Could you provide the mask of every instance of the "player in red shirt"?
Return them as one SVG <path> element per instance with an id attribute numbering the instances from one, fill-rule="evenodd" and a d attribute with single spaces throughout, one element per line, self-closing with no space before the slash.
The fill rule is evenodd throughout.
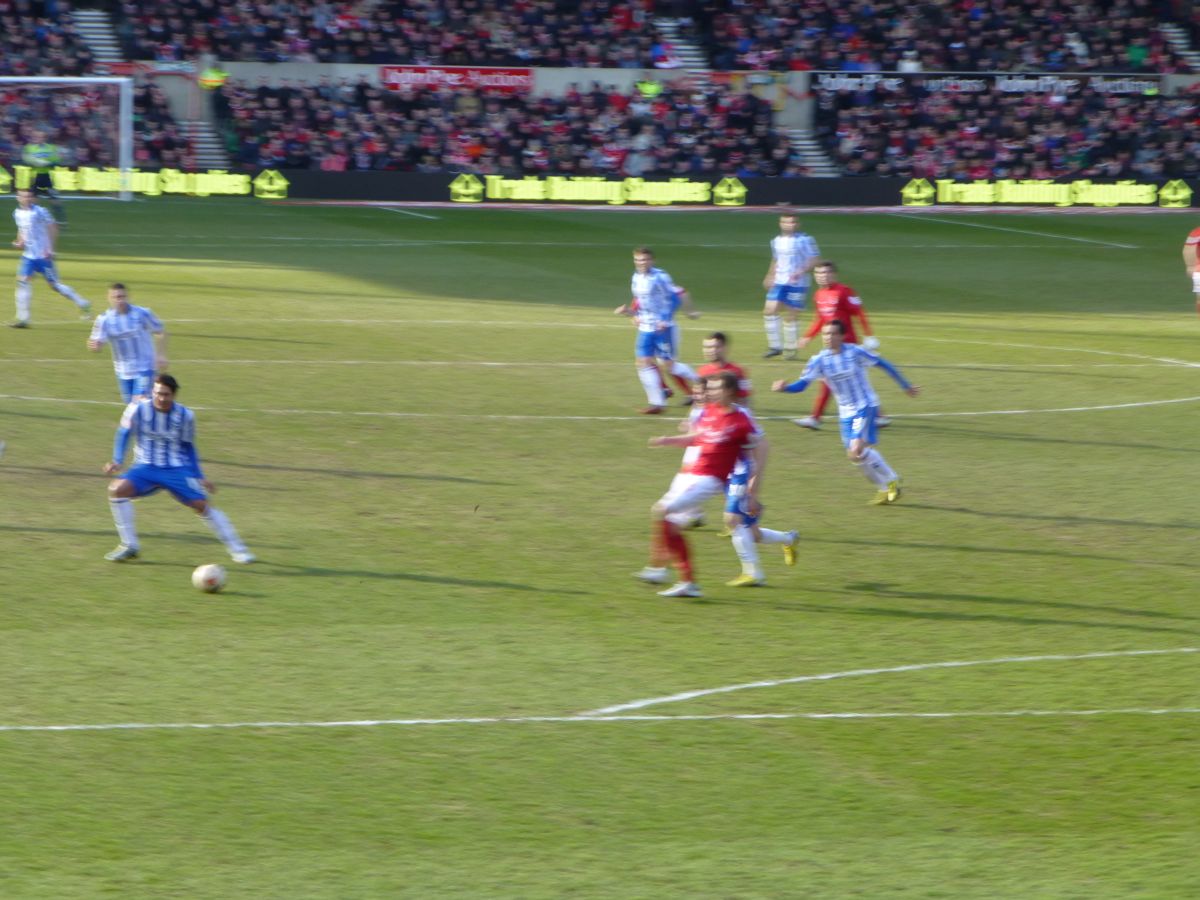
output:
<path id="1" fill-rule="evenodd" d="M 667 580 L 666 562 L 673 558 L 680 572 L 679 582 L 658 594 L 668 597 L 701 597 L 702 593 L 695 582 L 689 546 L 681 531 L 695 515 L 695 511 L 707 500 L 724 494 L 727 482 L 741 454 L 748 449 L 757 457 L 757 427 L 748 414 L 736 407 L 738 379 L 732 372 L 725 372 L 705 379 L 707 406 L 687 434 L 650 438 L 649 446 L 697 447 L 698 453 L 686 455 L 684 465 L 674 478 L 668 491 L 652 508 L 653 522 L 649 565 L 637 575 L 641 580 L 660 585 Z M 757 458 L 744 495 L 743 505 L 751 516 L 759 512 L 758 490 L 762 467 Z"/>
<path id="2" fill-rule="evenodd" d="M 848 343 L 859 343 L 855 325 L 856 319 L 868 340 L 878 346 L 861 300 L 850 287 L 837 281 L 837 265 L 828 260 L 818 263 L 814 268 L 814 277 L 818 288 L 814 294 L 815 318 L 798 345 L 802 349 L 828 323 L 835 320 L 842 322 L 844 330 L 844 341 Z M 821 428 L 821 420 L 831 395 L 830 389 L 823 381 L 814 402 L 812 415 L 794 421 L 797 425 L 814 430 Z M 876 427 L 885 427 L 891 421 L 881 415 L 876 421 Z M 871 350 L 870 343 L 863 345 Z"/>
<path id="3" fill-rule="evenodd" d="M 727 336 L 721 332 L 714 332 L 703 340 L 702 347 L 705 363 L 697 368 L 696 373 L 701 379 L 727 372 L 734 374 L 737 379 L 737 399 L 743 405 L 748 406 L 752 388 L 748 373 L 741 367 L 729 361 L 726 356 L 729 342 Z"/>
<path id="4" fill-rule="evenodd" d="M 1198 249 L 1200 249 L 1200 227 L 1192 230 L 1187 237 L 1183 249 L 1183 258 L 1185 265 L 1185 269 L 1193 284 L 1193 290 L 1196 296 L 1196 304 L 1197 314 L 1200 315 L 1200 267 L 1198 267 Z"/>

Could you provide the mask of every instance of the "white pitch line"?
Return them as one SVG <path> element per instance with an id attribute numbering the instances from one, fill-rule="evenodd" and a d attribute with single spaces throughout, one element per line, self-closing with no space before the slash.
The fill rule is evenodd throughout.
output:
<path id="1" fill-rule="evenodd" d="M 211 358 L 189 359 L 172 358 L 174 363 L 180 365 L 271 365 L 322 366 L 403 366 L 426 367 L 564 368 L 627 368 L 631 363 L 625 360 L 605 362 L 446 360 L 385 359 L 339 359 Z M 1013 369 L 1127 369 L 1192 367 L 1197 364 L 1168 361 L 1151 363 L 1100 363 L 1066 364 L 1045 363 L 1013 364 L 924 362 L 905 362 L 905 369 L 937 369 L 990 370 L 1003 371 Z M 55 364 L 94 365 L 92 358 L 80 356 L 69 358 L 35 358 L 13 357 L 0 358 L 0 364 Z"/>
<path id="2" fill-rule="evenodd" d="M 626 421 L 648 421 L 644 415 L 622 416 L 586 415 L 502 414 L 447 413 L 367 410 L 360 411 L 331 409 L 218 407 L 189 404 L 189 408 L 197 411 L 262 415 L 387 418 L 394 419 L 441 419 L 475 421 L 575 421 L 579 422 Z M 913 413 L 890 413 L 893 419 L 961 417 L 979 417 L 993 415 L 1027 415 L 1048 413 L 1084 412 L 1151 407 L 1200 401 L 1200 396 L 1083 407 Z M 125 404 L 109 401 L 10 394 L 0 394 L 0 400 L 90 405 L 121 406 Z M 790 421 L 793 416 L 757 416 L 761 421 Z"/>
<path id="3" fill-rule="evenodd" d="M 906 665 L 890 667 L 860 669 L 753 682 L 683 692 L 621 703 L 578 714 L 587 717 L 610 716 L 652 706 L 686 701 L 702 697 L 753 689 L 896 673 L 992 665 L 1053 661 L 1075 661 L 1097 659 L 1199 653 L 1200 647 L 1150 650 L 1108 651 L 1080 654 L 1058 654 L 1005 657 L 981 660 L 950 661 Z"/>
<path id="4" fill-rule="evenodd" d="M 1123 249 L 1140 249 L 1138 245 L 1098 240 L 1053 233 L 959 221 L 952 219 L 947 219 L 925 215 L 917 216 L 895 213 L 894 217 L 919 221 L 928 221 L 1001 232 L 1005 232 L 1079 242 L 1084 243 Z"/>
<path id="5" fill-rule="evenodd" d="M 376 207 L 383 211 L 405 215 L 428 220 L 440 220 L 439 216 L 432 215 L 414 212 L 406 209 L 393 207 Z"/>
<path id="6" fill-rule="evenodd" d="M 1128 707 L 1105 709 L 1056 710 L 1027 709 L 1002 711 L 766 713 L 670 715 L 554 716 L 433 718 L 308 721 L 277 721 L 206 723 L 120 723 L 33 725 L 1 724 L 0 733 L 91 732 L 167 730 L 312 729 L 381 727 L 386 726 L 430 726 L 528 724 L 584 724 L 630 722 L 637 723 L 723 721 L 810 720 L 817 721 L 840 720 L 869 720 L 1050 717 L 1093 717 L 1111 715 L 1131 715 L 1154 716 L 1200 714 L 1200 707 Z"/>

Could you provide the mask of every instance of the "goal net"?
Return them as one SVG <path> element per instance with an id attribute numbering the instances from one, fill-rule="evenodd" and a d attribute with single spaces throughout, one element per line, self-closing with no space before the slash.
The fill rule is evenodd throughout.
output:
<path id="1" fill-rule="evenodd" d="M 102 196 L 131 200 L 130 172 L 134 165 L 134 116 L 133 79 L 124 77 L 0 77 L 0 163 L 13 179 L 13 188 L 32 186 L 36 173 L 48 171 L 55 192 L 63 195 Z"/>

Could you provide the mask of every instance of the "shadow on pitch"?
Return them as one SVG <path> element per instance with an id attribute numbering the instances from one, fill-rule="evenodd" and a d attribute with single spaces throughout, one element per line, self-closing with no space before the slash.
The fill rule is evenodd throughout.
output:
<path id="1" fill-rule="evenodd" d="M 243 341 L 259 343 L 276 343 L 321 346 L 331 346 L 332 342 L 277 338 L 270 337 L 215 334 L 203 334 L 192 332 L 186 332 L 180 331 L 180 339 L 208 339 L 222 341 Z M 269 366 L 269 360 L 263 364 Z"/>
<path id="2" fill-rule="evenodd" d="M 342 578 L 366 578 L 387 581 L 397 581 L 444 586 L 492 589 L 577 596 L 588 596 L 591 592 L 565 588 L 551 589 L 522 584 L 499 581 L 471 579 L 406 572 L 398 572 L 306 566 L 281 563 L 260 559 L 256 564 L 237 570 L 242 573 L 266 577 L 287 576 Z"/>
<path id="3" fill-rule="evenodd" d="M 1175 529 L 1193 531 L 1200 527 L 1200 523 L 1190 522 L 1156 522 L 1105 518 L 1085 516 L 1052 515 L 1029 513 L 1004 512 L 905 502 L 905 508 L 914 509 L 934 510 L 990 518 L 1026 521 L 1059 523 L 1075 525 L 1093 525 L 1163 529 Z"/>
<path id="4" fill-rule="evenodd" d="M 1087 446 L 1193 454 L 1200 453 L 1200 448 L 1177 445 L 1155 445 L 1140 443 L 1104 441 L 1070 438 L 1056 438 L 978 430 L 962 427 L 957 428 L 944 424 L 940 424 L 922 420 L 907 420 L 903 421 L 903 428 L 931 432 L 937 432 L 954 436 L 978 437 L 990 441 L 995 440 L 1028 443 L 1060 444 L 1070 446 Z"/>
<path id="5" fill-rule="evenodd" d="M 886 584 L 872 583 L 846 584 L 846 593 L 890 599 L 947 601 L 952 603 L 965 602 L 988 604 L 1042 607 L 1053 609 L 1106 613 L 1124 616 L 1189 621 L 1197 621 L 1200 617 L 1180 615 L 1149 610 L 1140 610 L 1093 604 L 968 594 L 939 592 L 897 590 Z"/>
<path id="6" fill-rule="evenodd" d="M 958 372 L 981 372 L 1005 377 L 1017 374 L 1057 378 L 1076 378 L 1110 380 L 1132 380 L 1131 376 L 1104 372 L 1088 372 L 1072 369 L 1052 369 L 1048 368 L 1028 369 L 1007 366 L 1003 367 L 980 365 L 968 365 L 909 364 L 904 366 L 905 370 L 944 370 Z"/>
<path id="7" fill-rule="evenodd" d="M 5 471 L 35 474 L 60 478 L 77 478 L 107 482 L 121 476 L 108 475 L 98 471 L 93 472 L 78 470 L 69 470 L 46 467 L 4 465 Z M 290 488 L 278 487 L 267 487 L 258 483 L 250 484 L 243 484 L 230 481 L 218 481 L 216 485 L 217 490 L 213 492 L 215 497 L 220 491 L 229 489 L 254 490 L 273 492 L 287 492 Z"/>
<path id="8" fill-rule="evenodd" d="M 938 610 L 920 610 L 871 606 L 836 605 L 802 600 L 791 602 L 775 600 L 769 596 L 770 586 L 745 593 L 745 599 L 736 601 L 720 598 L 705 598 L 686 601 L 692 605 L 734 605 L 743 607 L 761 597 L 772 609 L 789 612 L 832 613 L 840 615 L 896 618 L 922 621 L 999 624 L 1030 627 L 1054 626 L 1093 629 L 1107 629 L 1145 633 L 1164 633 L 1194 636 L 1200 633 L 1200 629 L 1179 628 L 1162 625 L 1097 622 L 1036 616 L 1009 615 Z M 947 602 L 966 602 L 1041 605 L 1039 601 L 1025 599 L 915 592 L 894 595 L 897 599 L 920 599 Z M 858 599 L 863 595 L 854 591 L 823 590 L 815 593 L 835 594 Z M 893 595 L 875 594 L 880 599 Z M 1104 609 L 1111 614 L 1120 611 Z"/>
<path id="9" fill-rule="evenodd" d="M 480 485 L 513 486 L 513 483 L 492 481 L 455 476 L 423 474 L 377 472 L 316 467 L 303 467 L 269 464 L 237 462 L 208 458 L 205 463 L 210 464 L 255 470 L 310 474 L 358 479 L 390 479 L 447 482 Z"/>
<path id="10" fill-rule="evenodd" d="M 117 537 L 114 528 L 96 529 L 87 529 L 79 528 L 0 525 L 0 532 L 11 532 L 25 534 L 34 533 L 83 536 L 100 539 L 115 544 Z M 178 532 L 164 533 L 139 531 L 139 539 L 143 544 L 163 541 L 205 544 L 210 546 L 218 553 L 224 553 L 215 537 L 197 520 L 196 525 L 200 529 L 194 533 Z M 254 540 L 255 548 L 264 547 L 280 550 L 296 550 L 296 545 L 267 544 Z M 175 565 L 177 564 L 140 558 L 135 562 L 128 565 Z M 183 517 L 182 522 L 187 523 L 188 519 Z M 176 565 L 191 565 L 181 562 Z"/>

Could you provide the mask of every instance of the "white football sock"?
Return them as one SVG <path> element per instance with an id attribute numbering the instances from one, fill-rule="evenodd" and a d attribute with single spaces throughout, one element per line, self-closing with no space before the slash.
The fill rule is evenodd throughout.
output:
<path id="1" fill-rule="evenodd" d="M 764 577 L 760 562 L 756 543 L 751 528 L 742 524 L 734 530 L 731 540 L 737 555 L 742 565 L 743 573 L 760 579 Z"/>
<path id="2" fill-rule="evenodd" d="M 886 488 L 887 484 L 887 480 L 881 480 L 874 468 L 861 461 L 857 461 L 852 464 L 860 470 L 866 479 L 881 489 Z"/>
<path id="3" fill-rule="evenodd" d="M 55 291 L 71 300 L 79 309 L 86 309 L 90 307 L 90 303 L 80 295 L 71 287 L 60 282 L 56 282 L 51 285 Z"/>
<path id="4" fill-rule="evenodd" d="M 649 405 L 661 407 L 667 405 L 659 372 L 656 366 L 649 366 L 638 370 L 639 379 L 644 387 Z"/>
<path id="5" fill-rule="evenodd" d="M 120 542 L 123 546 L 136 549 L 139 545 L 135 524 L 135 516 L 132 501 L 126 498 L 110 499 L 110 506 Z"/>
<path id="6" fill-rule="evenodd" d="M 775 530 L 759 527 L 759 539 L 761 543 L 771 544 L 772 543 L 779 543 L 786 544 L 791 542 L 791 532 Z"/>
<path id="7" fill-rule="evenodd" d="M 240 553 L 245 553 L 247 549 L 232 524 L 223 512 L 209 505 L 206 512 L 202 517 L 231 554 Z"/>
<path id="8" fill-rule="evenodd" d="M 864 463 L 880 475 L 885 485 L 889 482 L 898 480 L 898 475 L 887 463 L 878 451 L 873 448 L 869 448 L 864 456 Z"/>
<path id="9" fill-rule="evenodd" d="M 774 350 L 781 349 L 780 318 L 778 315 L 764 315 L 764 322 L 767 338 L 768 348 Z"/>
<path id="10" fill-rule="evenodd" d="M 30 313 L 32 290 L 32 285 L 28 282 L 18 282 L 15 293 L 17 321 L 28 322 L 30 318 Z"/>
<path id="11" fill-rule="evenodd" d="M 798 339 L 798 329 L 797 322 L 793 319 L 788 319 L 783 322 L 784 336 L 784 346 L 791 351 L 797 349 Z"/>
<path id="12" fill-rule="evenodd" d="M 695 381 L 697 376 L 694 370 L 686 364 L 679 361 L 672 361 L 670 370 L 672 375 L 683 377 L 689 381 Z"/>

